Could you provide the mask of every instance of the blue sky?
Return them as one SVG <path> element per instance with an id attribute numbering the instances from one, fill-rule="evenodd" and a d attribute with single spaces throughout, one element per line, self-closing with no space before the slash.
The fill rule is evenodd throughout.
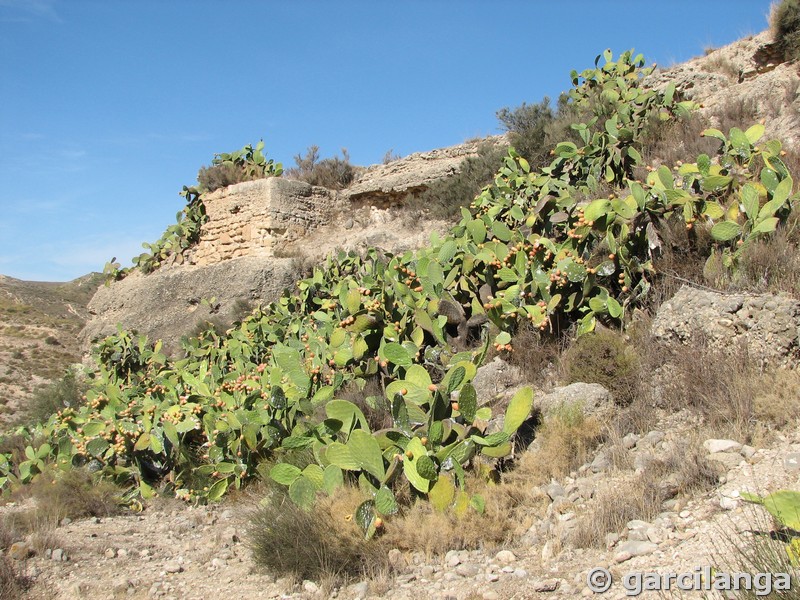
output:
<path id="1" fill-rule="evenodd" d="M 280 2 L 183 0 L 0 0 L 0 273 L 21 279 L 65 281 L 99 269 L 114 255 L 125 264 L 142 251 L 140 243 L 156 241 L 184 204 L 178 193 L 217 152 L 227 152 L 264 138 L 269 156 L 291 167 L 294 156 L 315 143 L 327 157 L 346 147 L 354 164 L 379 163 L 388 149 L 402 155 L 463 142 L 470 137 L 499 133 L 495 112 L 502 107 L 554 97 L 569 86 L 569 71 L 591 67 L 595 56 L 608 47 L 618 52 L 632 47 L 663 67 L 702 54 L 704 47 L 722 45 L 766 29 L 770 0 L 573 1 L 291 1 Z"/>

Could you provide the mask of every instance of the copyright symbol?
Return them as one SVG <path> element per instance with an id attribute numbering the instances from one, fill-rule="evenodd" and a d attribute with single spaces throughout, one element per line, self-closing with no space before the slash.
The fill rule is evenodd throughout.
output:
<path id="1" fill-rule="evenodd" d="M 595 593 L 603 593 L 609 590 L 612 584 L 612 575 L 607 569 L 598 567 L 599 568 L 593 568 L 587 575 L 587 585 L 590 590 Z"/>

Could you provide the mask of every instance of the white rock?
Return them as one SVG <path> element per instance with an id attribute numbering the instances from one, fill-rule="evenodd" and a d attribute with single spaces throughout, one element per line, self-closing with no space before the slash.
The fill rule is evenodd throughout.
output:
<path id="1" fill-rule="evenodd" d="M 708 439 L 703 444 L 704 448 L 710 453 L 712 454 L 720 452 L 739 452 L 742 448 L 742 444 L 733 440 L 719 439 Z"/>
<path id="2" fill-rule="evenodd" d="M 508 550 L 502 550 L 497 553 L 494 560 L 500 564 L 509 564 L 515 562 L 517 558 L 514 553 Z"/>

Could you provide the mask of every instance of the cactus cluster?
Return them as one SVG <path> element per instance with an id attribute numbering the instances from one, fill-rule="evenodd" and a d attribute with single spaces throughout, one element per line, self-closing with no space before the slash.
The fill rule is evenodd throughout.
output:
<path id="1" fill-rule="evenodd" d="M 644 59 L 627 51 L 616 60 L 606 52 L 604 65 L 573 76 L 572 102 L 593 113 L 588 122 L 573 124 L 584 144 L 558 143 L 551 164 L 537 172 L 512 149 L 494 179 L 446 236 L 433 236 L 429 247 L 396 255 L 369 250 L 363 256 L 339 252 L 271 304 L 259 308 L 222 335 L 212 328 L 184 342 L 184 358 L 168 359 L 159 346 L 121 330 L 95 347 L 98 368 L 82 408 L 64 410 L 25 432 L 34 441 L 22 461 L 0 454 L 0 488 L 31 480 L 49 461 L 62 466 L 85 465 L 131 485 L 131 496 L 170 493 L 191 501 L 213 501 L 256 476 L 269 477 L 287 486 L 294 502 L 309 507 L 319 492 L 330 492 L 347 479 L 356 480 L 371 497 L 355 515 L 369 536 L 396 507 L 393 482 L 404 481 L 442 510 L 483 509 L 483 499 L 466 495 L 463 477 L 477 455 L 494 459 L 510 453 L 513 434 L 531 412 L 533 394 L 527 388 L 514 397 L 499 431 L 487 428 L 491 413 L 479 401 L 471 382 L 490 345 L 503 354 L 513 351 L 515 331 L 525 320 L 547 333 L 576 324 L 579 335 L 593 330 L 597 322 L 622 324 L 627 309 L 644 298 L 656 274 L 652 260 L 660 245 L 659 227 L 667 218 L 708 227 L 726 264 L 733 269 L 743 248 L 776 229 L 796 200 L 778 141 L 759 144 L 764 127 L 705 132 L 720 141 L 720 152 L 679 165 L 651 167 L 644 181 L 633 176 L 642 167 L 641 136 L 649 123 L 681 117 L 693 108 L 669 86 L 663 91 L 642 89 Z M 391 429 L 371 431 L 360 409 L 336 397 L 343 386 L 373 377 L 380 379 L 392 418 Z M 315 461 L 302 469 L 280 460 L 295 449 L 310 449 Z M 186 194 L 199 203 L 196 190 Z"/>

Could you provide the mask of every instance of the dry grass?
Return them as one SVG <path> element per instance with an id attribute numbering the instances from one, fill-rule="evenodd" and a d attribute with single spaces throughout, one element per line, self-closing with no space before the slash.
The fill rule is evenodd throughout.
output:
<path id="1" fill-rule="evenodd" d="M 4 554 L 0 554 L 0 597 L 4 600 L 20 600 L 23 598 L 24 586 L 23 578 L 17 573 L 11 560 Z"/>
<path id="2" fill-rule="evenodd" d="M 275 575 L 291 575 L 305 579 L 322 580 L 342 580 L 351 577 L 364 577 L 384 571 L 388 568 L 386 544 L 380 539 L 366 540 L 351 517 L 364 498 L 359 489 L 344 487 L 331 497 L 321 497 L 312 511 L 307 511 L 294 504 L 282 490 L 274 489 L 272 493 L 252 515 L 249 539 L 255 562 Z"/>
<path id="3" fill-rule="evenodd" d="M 567 541 L 572 546 L 581 548 L 604 547 L 606 542 L 606 535 L 610 533 L 621 533 L 625 530 L 627 522 L 638 519 L 647 521 L 653 518 L 661 511 L 662 493 L 657 484 L 648 476 L 642 475 L 629 482 L 612 486 L 600 492 L 595 496 L 593 509 L 585 516 L 580 519 L 578 526 L 574 528 Z"/>
<path id="4" fill-rule="evenodd" d="M 527 470 L 533 485 L 545 483 L 554 478 L 560 478 L 565 476 L 587 462 L 594 451 L 604 438 L 602 425 L 596 418 L 585 416 L 580 404 L 562 404 L 545 416 L 537 431 L 533 448 L 526 454 L 531 454 L 533 462 Z"/>
<path id="5" fill-rule="evenodd" d="M 505 545 L 529 529 L 531 525 L 544 515 L 547 503 L 543 496 L 538 496 L 534 493 L 532 483 L 537 461 L 526 453 L 514 469 L 502 475 L 502 480 L 496 483 L 474 477 L 468 479 L 466 486 L 468 495 L 479 493 L 485 500 L 485 512 L 480 514 L 470 507 L 463 514 L 457 515 L 451 510 L 439 513 L 426 501 L 420 500 L 409 506 L 387 524 L 384 540 L 392 547 L 411 552 L 420 551 L 429 556 L 441 555 L 450 550 L 481 549 L 489 552 Z"/>
<path id="6" fill-rule="evenodd" d="M 111 483 L 94 479 L 87 471 L 80 469 L 73 469 L 65 472 L 51 471 L 41 474 L 30 484 L 19 488 L 12 493 L 11 499 L 19 502 L 32 500 L 30 509 L 10 511 L 4 516 L 0 530 L 0 546 L 9 540 L 16 541 L 30 536 L 31 542 L 36 552 L 41 553 L 48 548 L 63 547 L 59 538 L 53 531 L 64 518 L 77 519 L 91 516 L 102 517 L 118 514 L 121 510 L 120 497 L 120 489 Z"/>

